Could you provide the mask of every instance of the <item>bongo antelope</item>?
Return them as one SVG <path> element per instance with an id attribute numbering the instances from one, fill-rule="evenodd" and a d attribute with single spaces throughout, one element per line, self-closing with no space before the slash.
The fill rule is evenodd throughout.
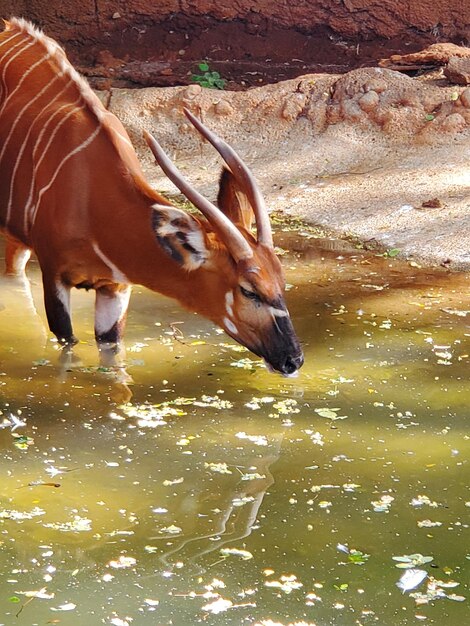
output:
<path id="1" fill-rule="evenodd" d="M 280 262 L 275 254 L 269 219 L 262 195 L 251 173 L 232 149 L 185 109 L 185 114 L 200 134 L 213 144 L 227 164 L 221 176 L 217 207 L 201 195 L 184 179 L 152 136 L 146 133 L 147 142 L 163 171 L 204 216 L 199 218 L 177 208 L 150 187 L 144 176 L 129 136 L 117 118 L 105 109 L 84 79 L 74 70 L 60 46 L 25 20 L 14 18 L 7 22 L 0 38 L 0 227 L 6 236 L 6 271 L 10 274 L 23 273 L 32 250 L 36 254 L 42 273 L 46 313 L 50 329 L 64 345 L 76 342 L 71 325 L 70 292 L 72 287 L 96 290 L 95 333 L 97 343 L 118 343 L 122 335 L 132 284 L 139 284 L 179 301 L 183 306 L 212 320 L 237 341 L 265 360 L 268 367 L 289 376 L 303 364 L 303 355 L 284 301 L 284 280 Z M 257 236 L 252 235 L 252 219 L 256 222 Z"/>

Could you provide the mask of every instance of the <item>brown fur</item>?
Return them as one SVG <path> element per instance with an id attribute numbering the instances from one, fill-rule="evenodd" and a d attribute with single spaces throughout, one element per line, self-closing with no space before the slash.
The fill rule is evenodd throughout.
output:
<path id="1" fill-rule="evenodd" d="M 120 339 L 125 315 L 117 306 L 129 283 L 137 283 L 176 299 L 189 310 L 198 312 L 225 328 L 234 338 L 271 362 L 274 368 L 292 371 L 301 365 L 302 354 L 283 303 L 284 281 L 280 264 L 272 249 L 259 244 L 250 232 L 252 212 L 246 197 L 229 172 L 223 174 L 219 198 L 222 209 L 239 228 L 254 253 L 249 262 L 236 263 L 219 237 L 205 220 L 198 220 L 175 208 L 146 183 L 138 160 L 125 129 L 115 116 L 106 111 L 86 83 L 70 65 L 61 47 L 23 20 L 13 20 L 0 36 L 0 73 L 5 72 L 5 84 L 0 101 L 0 147 L 3 153 L 0 163 L 0 226 L 8 234 L 7 271 L 20 271 L 19 253 L 27 249 L 35 250 L 42 271 L 46 309 L 51 330 L 63 341 L 73 341 L 68 301 L 70 287 L 88 286 L 104 294 L 111 307 L 103 319 L 119 314 L 109 332 L 101 333 L 101 337 Z M 251 285 L 263 302 L 262 307 L 242 294 L 242 284 Z M 272 302 L 283 319 L 285 331 L 281 333 L 273 315 Z M 233 305 L 227 304 L 227 294 L 232 294 Z M 159 214 L 155 227 L 155 210 Z"/>

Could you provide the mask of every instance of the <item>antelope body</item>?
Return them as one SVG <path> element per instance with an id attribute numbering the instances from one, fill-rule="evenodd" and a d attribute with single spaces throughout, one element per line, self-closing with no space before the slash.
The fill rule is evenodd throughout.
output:
<path id="1" fill-rule="evenodd" d="M 228 165 L 221 176 L 217 207 L 200 195 L 181 176 L 152 136 L 145 137 L 162 169 L 203 214 L 204 218 L 197 218 L 177 208 L 151 188 L 145 180 L 135 152 L 125 129 L 116 117 L 105 109 L 88 85 L 71 66 L 59 45 L 24 20 L 13 18 L 0 35 L 0 227 L 6 236 L 6 269 L 9 274 L 22 273 L 33 249 L 42 270 L 45 305 L 49 327 L 61 343 L 75 343 L 70 316 L 70 288 L 95 289 L 95 335 L 98 343 L 118 343 L 122 335 L 132 284 L 139 284 L 178 300 L 187 309 L 200 313 L 222 327 L 234 339 L 265 359 L 269 367 L 289 376 L 303 364 L 303 356 L 284 302 L 284 281 L 280 263 L 274 252 L 269 221 L 261 194 L 249 171 L 234 151 L 186 110 L 186 115 L 201 134 L 215 146 Z M 257 239 L 251 234 L 252 217 L 256 217 Z"/>

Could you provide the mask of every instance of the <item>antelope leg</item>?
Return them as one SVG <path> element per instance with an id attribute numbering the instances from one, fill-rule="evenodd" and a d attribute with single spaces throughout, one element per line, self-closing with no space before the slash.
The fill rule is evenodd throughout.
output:
<path id="1" fill-rule="evenodd" d="M 47 318 L 50 330 L 57 338 L 60 343 L 65 344 L 75 344 L 77 341 L 73 334 L 70 311 L 70 287 L 58 279 L 50 276 L 48 272 L 43 270 L 43 281 L 45 306 Z"/>
<path id="2" fill-rule="evenodd" d="M 104 343 L 118 344 L 122 337 L 125 325 L 127 311 L 131 290 L 130 286 L 117 284 L 111 286 L 101 287 L 96 290 L 95 315 L 95 336 L 96 340 L 99 344 Z"/>

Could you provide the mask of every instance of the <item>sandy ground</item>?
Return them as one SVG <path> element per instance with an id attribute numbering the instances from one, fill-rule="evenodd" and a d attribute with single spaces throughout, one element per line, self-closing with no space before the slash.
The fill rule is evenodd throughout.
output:
<path id="1" fill-rule="evenodd" d="M 393 71 L 376 68 L 353 70 L 344 76 L 312 75 L 242 92 L 226 92 L 202 89 L 198 86 L 101 92 L 100 96 L 127 127 L 142 159 L 146 173 L 159 190 L 174 195 L 177 189 L 160 173 L 141 137 L 144 128 L 155 134 L 188 178 L 211 199 L 215 199 L 220 161 L 212 148 L 202 141 L 183 116 L 182 107 L 187 106 L 237 149 L 256 175 L 270 208 L 305 220 L 341 237 L 354 237 L 370 246 L 400 250 L 400 255 L 426 265 L 441 265 L 460 270 L 470 270 L 470 88 L 449 85 L 439 74 L 432 80 L 412 79 Z"/>

